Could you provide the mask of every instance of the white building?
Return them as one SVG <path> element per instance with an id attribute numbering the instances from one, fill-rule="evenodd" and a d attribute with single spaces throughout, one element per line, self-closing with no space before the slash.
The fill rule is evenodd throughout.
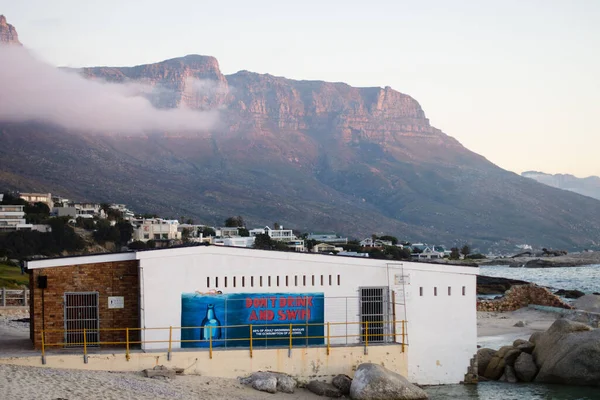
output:
<path id="1" fill-rule="evenodd" d="M 31 230 L 34 226 L 26 223 L 25 214 L 23 210 L 25 206 L 21 205 L 0 205 L 0 231 L 27 230 Z"/>
<path id="2" fill-rule="evenodd" d="M 237 247 L 252 248 L 254 244 L 255 238 L 254 236 L 247 237 L 243 237 L 237 236 L 239 237 L 233 237 L 217 238 L 213 239 L 213 244 L 219 245 Z"/>
<path id="3" fill-rule="evenodd" d="M 340 237 L 333 233 L 310 233 L 306 239 L 309 240 L 314 240 L 318 242 L 324 243 L 341 244 L 347 244 L 349 238 L 345 237 Z"/>
<path id="4" fill-rule="evenodd" d="M 176 240 L 181 239 L 181 233 L 178 229 L 179 223 L 177 220 L 167 220 L 159 218 L 154 218 L 150 219 L 144 219 L 136 221 L 134 223 L 133 241 L 139 241 L 146 242 L 149 240 Z"/>
<path id="5" fill-rule="evenodd" d="M 264 228 L 253 229 L 249 231 L 250 236 L 255 236 L 259 234 L 268 234 L 271 239 L 285 243 L 290 248 L 296 251 L 305 251 L 304 240 L 297 238 L 291 229 L 283 229 L 283 225 L 278 229 L 273 229 L 268 226 Z"/>
<path id="6" fill-rule="evenodd" d="M 32 204 L 38 202 L 44 203 L 48 206 L 50 210 L 52 209 L 54 204 L 53 202 L 51 193 L 20 193 L 19 196 L 22 199 Z"/>
<path id="7" fill-rule="evenodd" d="M 65 267 L 91 275 L 110 269 L 117 271 L 127 265 L 138 271 L 139 288 L 129 287 L 121 294 L 112 290 L 107 296 L 105 284 L 99 283 L 97 288 L 92 286 L 96 280 L 86 280 L 85 287 L 76 287 L 77 281 L 61 290 L 71 293 L 95 293 L 99 303 L 89 303 L 89 308 L 116 301 L 116 309 L 110 307 L 106 312 L 136 316 L 140 329 L 143 350 L 152 350 L 157 361 L 171 344 L 176 358 L 180 347 L 203 347 L 204 352 L 191 354 L 200 372 L 212 370 L 231 374 L 232 362 L 261 368 L 261 351 L 268 356 L 271 368 L 298 368 L 306 363 L 305 352 L 315 350 L 313 362 L 330 371 L 337 365 L 349 369 L 356 362 L 383 362 L 386 356 L 386 367 L 398 366 L 410 381 L 420 384 L 454 384 L 463 381 L 477 348 L 476 285 L 477 267 L 404 262 L 303 253 L 268 251 L 217 246 L 196 246 L 179 248 L 28 261 L 27 265 L 34 279 L 41 275 L 47 275 L 48 288 L 54 288 L 45 301 L 62 301 L 57 269 Z M 230 346 L 249 346 L 234 341 L 239 333 L 255 339 L 254 349 L 237 352 Z M 112 325 L 113 318 L 99 319 L 96 326 L 109 329 L 126 328 Z M 62 315 L 48 316 L 47 324 L 62 326 Z M 118 296 L 127 296 L 136 309 L 128 309 L 128 303 Z M 202 336 L 210 335 L 210 360 L 208 356 L 208 340 Z M 224 331 L 229 324 L 240 331 Z M 228 354 L 234 354 L 235 361 L 227 361 Z M 34 310 L 35 319 L 42 313 Z M 33 296 L 41 295 L 37 288 Z M 227 339 L 230 347 L 224 350 Z"/>

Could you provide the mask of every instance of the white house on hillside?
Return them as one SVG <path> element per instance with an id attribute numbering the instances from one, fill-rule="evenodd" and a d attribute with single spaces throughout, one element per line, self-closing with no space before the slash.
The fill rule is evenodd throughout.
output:
<path id="1" fill-rule="evenodd" d="M 25 214 L 23 210 L 24 206 L 22 205 L 0 205 L 0 231 L 27 230 L 31 230 L 34 226 L 26 223 Z"/>
<path id="2" fill-rule="evenodd" d="M 297 251 L 305 251 L 304 240 L 297 238 L 291 229 L 283 229 L 283 225 L 280 229 L 273 229 L 268 226 L 262 229 L 261 228 L 249 230 L 250 236 L 254 237 L 260 234 L 268 234 L 272 240 L 280 241 L 285 243 L 288 247 Z"/>
<path id="3" fill-rule="evenodd" d="M 149 240 L 170 240 L 181 239 L 181 232 L 178 231 L 179 222 L 176 220 L 167 220 L 159 218 L 153 218 L 151 219 L 145 219 L 136 221 L 134 224 L 133 240 L 146 242 Z"/>

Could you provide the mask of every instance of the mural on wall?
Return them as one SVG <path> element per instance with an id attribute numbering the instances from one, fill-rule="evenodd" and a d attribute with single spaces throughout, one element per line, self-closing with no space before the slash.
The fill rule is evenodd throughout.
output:
<path id="1" fill-rule="evenodd" d="M 181 326 L 186 327 L 181 330 L 182 348 L 207 347 L 212 338 L 212 346 L 233 347 L 249 347 L 250 325 L 252 326 L 253 347 L 289 346 L 290 324 L 292 324 L 292 345 L 316 345 L 324 343 L 324 293 L 255 293 L 249 294 L 239 293 L 229 294 L 183 293 L 182 300 Z"/>

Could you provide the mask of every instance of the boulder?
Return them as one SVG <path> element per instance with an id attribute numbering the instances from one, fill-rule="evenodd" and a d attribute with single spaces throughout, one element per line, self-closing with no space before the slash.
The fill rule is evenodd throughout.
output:
<path id="1" fill-rule="evenodd" d="M 331 384 L 325 382 L 313 380 L 306 385 L 306 389 L 318 395 L 327 397 L 332 398 L 337 398 L 342 396 L 340 390 Z"/>
<path id="2" fill-rule="evenodd" d="M 512 348 L 511 350 L 507 351 L 505 355 L 504 354 L 504 359 L 505 365 L 513 367 L 516 360 L 521 353 L 521 351 L 517 349 Z"/>
<path id="3" fill-rule="evenodd" d="M 600 313 L 600 296 L 596 295 L 586 295 L 579 298 L 574 302 L 574 306 L 578 309 L 590 312 Z"/>
<path id="4" fill-rule="evenodd" d="M 528 343 L 528 341 L 526 340 L 520 339 L 516 339 L 513 343 L 513 347 L 516 348 L 518 348 L 519 345 L 526 343 Z"/>
<path id="5" fill-rule="evenodd" d="M 532 353 L 535 347 L 536 346 L 532 343 L 527 341 L 524 342 L 526 343 L 519 344 L 519 345 L 515 347 L 522 352 L 524 352 L 530 354 Z"/>
<path id="6" fill-rule="evenodd" d="M 540 337 L 542 336 L 543 332 L 535 332 L 530 336 L 529 341 L 530 342 L 535 346 Z"/>
<path id="7" fill-rule="evenodd" d="M 488 365 L 492 358 L 496 353 L 498 351 L 488 348 L 482 348 L 477 351 L 477 359 L 478 371 L 478 375 L 483 376 Z"/>
<path id="8" fill-rule="evenodd" d="M 160 378 L 171 379 L 175 378 L 176 372 L 174 369 L 170 369 L 166 366 L 158 365 L 151 369 L 148 369 L 144 370 L 145 376 L 149 378 Z"/>
<path id="9" fill-rule="evenodd" d="M 485 378 L 493 380 L 499 380 L 502 375 L 504 374 L 505 366 L 506 365 L 503 356 L 499 355 L 500 349 L 491 359 L 486 368 L 483 375 Z"/>
<path id="10" fill-rule="evenodd" d="M 340 391 L 343 395 L 347 395 L 350 393 L 350 389 L 352 381 L 350 377 L 346 375 L 341 374 L 336 376 L 335 376 L 332 381 L 332 385 L 339 389 Z"/>
<path id="11" fill-rule="evenodd" d="M 567 290 L 561 289 L 557 291 L 553 294 L 560 296 L 570 299 L 577 299 L 585 295 L 585 293 L 579 290 Z"/>
<path id="12" fill-rule="evenodd" d="M 525 327 L 525 322 L 523 321 L 519 321 L 512 326 L 516 327 Z"/>
<path id="13" fill-rule="evenodd" d="M 353 400 L 414 400 L 427 399 L 428 395 L 421 389 L 415 385 L 411 384 L 406 378 L 379 365 L 370 363 L 362 363 L 357 369 L 351 384 L 350 397 Z"/>
<path id="14" fill-rule="evenodd" d="M 540 338 L 533 353 L 535 363 L 539 367 L 539 371 L 534 381 L 541 383 L 552 383 L 572 385 L 600 386 L 600 330 L 593 330 L 587 325 L 562 319 L 555 322 Z"/>
<path id="15" fill-rule="evenodd" d="M 533 359 L 533 355 L 524 352 L 519 355 L 514 365 L 514 368 L 516 376 L 520 381 L 525 382 L 531 382 L 535 377 L 538 371 L 538 369 Z"/>
<path id="16" fill-rule="evenodd" d="M 254 389 L 270 393 L 277 393 L 277 380 L 275 376 L 266 376 L 261 378 L 257 378 L 252 381 L 251 385 Z"/>
<path id="17" fill-rule="evenodd" d="M 505 375 L 506 382 L 511 383 L 516 383 L 518 382 L 517 377 L 516 377 L 514 368 L 512 366 L 506 365 L 505 368 L 504 377 Z"/>
<path id="18" fill-rule="evenodd" d="M 250 385 L 255 389 L 272 393 L 278 391 L 286 393 L 294 393 L 295 389 L 297 385 L 296 380 L 289 375 L 283 373 L 273 372 L 267 372 L 259 371 L 261 372 L 256 372 L 247 377 L 239 379 L 242 384 Z M 272 384 L 274 378 L 275 382 L 274 390 Z M 256 380 L 259 382 L 255 384 Z"/>

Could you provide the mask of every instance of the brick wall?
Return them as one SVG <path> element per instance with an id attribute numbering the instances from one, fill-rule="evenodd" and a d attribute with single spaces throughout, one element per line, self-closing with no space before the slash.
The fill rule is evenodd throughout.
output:
<path id="1" fill-rule="evenodd" d="M 64 332 L 47 332 L 51 330 L 64 330 L 64 292 L 98 292 L 99 298 L 100 342 L 124 342 L 126 338 L 126 331 L 101 331 L 108 328 L 139 328 L 139 288 L 138 261 L 124 261 L 79 265 L 74 265 L 30 270 L 30 302 L 31 330 L 30 335 L 36 349 L 41 347 L 41 330 L 46 329 L 45 342 L 48 344 L 64 342 Z M 124 296 L 124 309 L 108 309 L 108 296 Z M 37 278 L 41 274 L 47 276 L 47 290 L 37 288 Z M 130 341 L 139 340 L 139 331 L 131 331 L 129 337 Z M 42 290 L 44 294 L 44 310 L 42 310 Z M 53 345 L 51 348 L 62 348 Z"/>

